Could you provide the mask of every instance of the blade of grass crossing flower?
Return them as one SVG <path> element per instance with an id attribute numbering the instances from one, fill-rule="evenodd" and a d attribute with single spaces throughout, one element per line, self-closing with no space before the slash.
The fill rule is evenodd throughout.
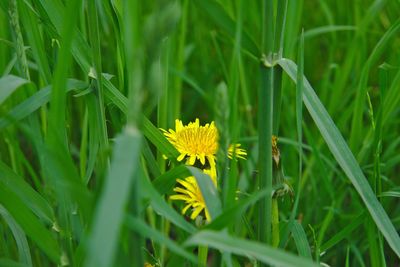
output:
<path id="1" fill-rule="evenodd" d="M 139 219 L 132 216 L 128 215 L 125 220 L 126 225 L 134 231 L 146 238 L 148 238 L 157 242 L 165 245 L 173 252 L 181 256 L 195 264 L 197 264 L 197 259 L 194 255 L 187 251 L 178 244 L 164 235 L 164 234 L 150 227 L 146 223 Z"/>
<path id="2" fill-rule="evenodd" d="M 188 246 L 197 245 L 208 245 L 208 246 L 222 251 L 256 259 L 266 264 L 270 264 L 274 266 L 297 267 L 317 267 L 319 265 L 308 259 L 297 256 L 279 249 L 272 248 L 271 246 L 265 245 L 258 242 L 250 241 L 243 239 L 229 236 L 224 232 L 219 232 L 204 230 L 193 235 L 184 243 Z"/>
<path id="3" fill-rule="evenodd" d="M 183 178 L 190 176 L 190 171 L 185 167 L 187 166 L 180 165 L 164 173 L 158 177 L 152 182 L 154 186 L 160 194 L 164 194 L 168 192 L 173 188 L 176 183 L 176 179 Z"/>
<path id="4" fill-rule="evenodd" d="M 201 193 L 203 197 L 209 213 L 210 213 L 211 219 L 215 219 L 216 218 L 221 214 L 222 210 L 221 202 L 216 188 L 210 177 L 206 174 L 205 174 L 200 170 L 194 167 L 187 166 L 187 168 L 196 179 L 197 183 L 199 186 Z"/>
<path id="5" fill-rule="evenodd" d="M 32 262 L 31 255 L 27 239 L 25 234 L 21 228 L 15 221 L 6 209 L 0 204 L 0 214 L 8 225 L 12 232 L 15 240 L 17 244 L 19 257 L 19 262 L 20 262 L 27 265 L 28 266 L 32 266 Z"/>
<path id="6" fill-rule="evenodd" d="M 396 254 L 400 257 L 400 239 L 394 227 L 387 214 L 377 199 L 372 190 L 360 167 L 333 121 L 315 93 L 308 81 L 304 78 L 304 83 L 303 100 L 310 114 L 320 131 L 330 150 L 341 167 L 354 186 L 370 213 L 377 227 L 381 231 L 389 245 Z M 281 59 L 279 63 L 292 80 L 296 81 L 297 66 L 291 61 L 287 59 Z"/>
<path id="7" fill-rule="evenodd" d="M 138 174 L 138 162 L 140 151 L 141 136 L 137 129 L 127 126 L 122 134 L 116 138 L 111 164 L 104 183 L 103 190 L 96 207 L 93 222 L 92 230 L 88 241 L 86 266 L 112 266 L 117 246 L 121 226 L 123 222 L 125 208 L 132 186 L 137 186 Z"/>
<path id="8" fill-rule="evenodd" d="M 147 177 L 142 176 L 140 187 L 142 190 L 143 198 L 147 198 L 150 199 L 150 203 L 155 211 L 180 228 L 184 230 L 189 233 L 193 233 L 197 230 L 193 225 L 188 222 L 167 203 L 157 190 L 153 186 L 147 178 Z M 189 171 L 186 169 L 187 173 Z M 185 168 L 187 167 L 181 166 Z M 167 174 L 168 172 L 164 173 Z"/>

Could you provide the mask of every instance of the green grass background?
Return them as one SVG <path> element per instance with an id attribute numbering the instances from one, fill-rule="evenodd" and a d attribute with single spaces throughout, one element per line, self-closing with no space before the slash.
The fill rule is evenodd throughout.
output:
<path id="1" fill-rule="evenodd" d="M 400 2 L 396 0 L 355 1 L 329 0 L 307 1 L 181 0 L 177 1 L 9 0 L 0 3 L 0 266 L 143 266 L 144 262 L 159 266 L 304 266 L 317 266 L 320 262 L 333 266 L 398 266 L 400 253 L 399 157 L 400 47 Z M 211 192 L 202 191 L 213 220 L 209 225 L 199 226 L 180 214 L 181 203 L 167 201 L 176 179 L 194 175 L 205 189 L 208 181 L 197 169 L 187 168 L 176 162 L 177 151 L 167 142 L 158 128 L 173 128 L 175 118 L 187 123 L 199 117 L 203 124 L 215 120 L 219 128 L 222 148 L 239 141 L 248 153 L 247 161 L 227 161 L 225 153 L 218 153 L 219 189 Z M 274 171 L 271 155 L 271 134 L 278 135 L 282 167 Z M 293 191 L 271 201 L 272 190 L 289 184 Z M 278 217 L 272 213 L 272 205 L 278 205 Z M 279 235 L 278 245 L 274 243 L 272 232 Z M 275 222 L 279 218 L 278 233 Z"/>

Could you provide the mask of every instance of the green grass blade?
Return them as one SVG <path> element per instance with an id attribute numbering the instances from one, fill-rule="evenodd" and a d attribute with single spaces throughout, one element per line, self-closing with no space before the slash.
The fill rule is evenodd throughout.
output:
<path id="1" fill-rule="evenodd" d="M 187 168 L 196 179 L 198 185 L 206 205 L 212 220 L 220 215 L 222 211 L 222 207 L 220 199 L 218 195 L 217 189 L 209 176 L 200 170 L 193 167 L 187 166 Z"/>
<path id="2" fill-rule="evenodd" d="M 273 177 L 272 168 L 272 148 L 273 114 L 273 101 L 274 79 L 274 67 L 269 67 L 261 66 L 261 85 L 259 89 L 259 109 L 258 113 L 259 141 L 258 153 L 259 157 L 258 159 L 259 171 L 259 186 L 261 190 L 265 189 L 268 190 L 267 195 L 260 201 L 259 208 L 258 237 L 260 242 L 266 242 L 268 245 L 271 241 L 271 224 L 272 220 L 271 216 L 272 204 L 272 175 Z"/>
<path id="3" fill-rule="evenodd" d="M 56 67 L 53 78 L 53 89 L 51 92 L 51 108 L 49 112 L 49 127 L 48 144 L 52 147 L 57 147 L 61 145 L 67 148 L 66 139 L 67 141 L 67 136 L 65 124 L 66 104 L 66 84 L 68 73 L 68 69 L 71 62 L 71 57 L 70 50 L 74 34 L 74 26 L 77 20 L 77 16 L 78 12 L 76 12 L 80 4 L 80 0 L 70 0 L 63 15 L 61 37 L 62 41 Z"/>
<path id="4" fill-rule="evenodd" d="M 296 220 L 293 222 L 292 231 L 293 239 L 294 239 L 299 255 L 305 258 L 307 258 L 312 259 L 310 246 L 309 245 L 304 229 L 300 223 Z"/>
<path id="5" fill-rule="evenodd" d="M 46 200 L 39 194 L 27 183 L 20 177 L 15 173 L 6 165 L 2 162 L 0 162 L 0 182 L 1 186 L 6 188 L 11 191 L 18 196 L 23 203 L 38 217 L 49 225 L 53 225 L 55 218 L 54 211 Z"/>
<path id="6" fill-rule="evenodd" d="M 7 75 L 0 78 L 0 105 L 13 93 L 19 88 L 25 85 L 30 83 L 30 81 L 20 77 L 12 75 Z"/>
<path id="7" fill-rule="evenodd" d="M 158 177 L 153 181 L 153 185 L 161 195 L 171 191 L 174 186 L 176 183 L 176 179 L 181 179 L 190 176 L 190 172 L 185 165 L 180 165 L 164 173 Z"/>
<path id="8" fill-rule="evenodd" d="M 42 89 L 37 92 L 10 110 L 4 117 L 0 118 L 0 129 L 3 129 L 13 123 L 23 119 L 27 117 L 41 107 L 49 102 L 51 93 L 52 86 L 50 85 Z M 67 79 L 67 91 L 78 90 L 82 90 L 89 86 L 85 82 L 73 79 Z"/>
<path id="9" fill-rule="evenodd" d="M 275 249 L 270 246 L 256 242 L 229 236 L 226 233 L 210 231 L 202 231 L 192 236 L 184 243 L 189 246 L 198 245 L 205 245 L 222 251 L 240 255 L 242 256 L 254 258 L 264 263 L 273 265 L 289 267 L 317 267 L 319 265 L 306 258 L 299 257 L 279 249 Z"/>
<path id="10" fill-rule="evenodd" d="M 149 199 L 151 205 L 155 211 L 180 228 L 184 230 L 189 233 L 193 233 L 197 230 L 193 225 L 186 221 L 183 216 L 175 211 L 163 198 L 152 185 L 149 180 L 142 176 L 140 187 L 142 190 L 143 197 Z"/>
<path id="11" fill-rule="evenodd" d="M 125 220 L 125 224 L 133 230 L 142 236 L 151 240 L 165 245 L 173 252 L 181 256 L 195 264 L 197 264 L 197 258 L 192 254 L 187 251 L 178 244 L 171 239 L 170 239 L 160 232 L 150 227 L 143 221 L 132 216 L 128 215 Z"/>
<path id="12" fill-rule="evenodd" d="M 360 195 L 379 230 L 381 231 L 392 250 L 400 257 L 400 238 L 396 231 L 387 214 L 377 199 L 372 190 L 360 167 L 342 136 L 323 105 L 318 98 L 308 81 L 304 78 L 304 89 L 303 100 L 310 114 L 320 131 L 324 139 L 335 158 Z M 292 80 L 296 81 L 297 66 L 291 61 L 287 59 L 281 59 L 279 63 Z"/>
<path id="13" fill-rule="evenodd" d="M 224 212 L 217 217 L 209 224 L 205 226 L 205 229 L 214 230 L 221 230 L 226 227 L 238 221 L 243 214 L 249 207 L 253 205 L 267 194 L 267 190 L 263 190 L 255 193 L 231 207 L 228 209 L 224 210 Z"/>
<path id="14" fill-rule="evenodd" d="M 356 31 L 357 29 L 357 27 L 356 26 L 344 25 L 330 25 L 326 26 L 323 26 L 311 29 L 304 32 L 304 37 L 305 39 L 309 39 L 324 34 L 340 31 Z"/>
<path id="15" fill-rule="evenodd" d="M 391 41 L 396 35 L 397 37 L 400 30 L 400 20 L 397 20 L 386 32 L 379 41 L 374 48 L 363 68 L 361 74 L 356 96 L 351 127 L 350 146 L 354 152 L 362 140 L 361 135 L 363 133 L 362 116 L 366 105 L 365 101 L 368 88 L 368 79 L 370 70 L 380 57 L 385 51 L 386 47 L 392 43 Z"/>
<path id="16" fill-rule="evenodd" d="M 216 25 L 224 30 L 234 39 L 236 31 L 235 23 L 229 16 L 218 2 L 213 0 L 195 0 L 195 4 L 199 7 L 213 20 Z M 242 36 L 242 47 L 253 55 L 258 56 L 260 50 L 249 35 L 243 31 Z"/>
<path id="17" fill-rule="evenodd" d="M 31 238 L 44 253 L 55 263 L 59 263 L 61 253 L 60 255 L 59 247 L 51 232 L 43 226 L 43 225 L 33 213 L 29 209 L 16 194 L 8 189 L 4 185 L 0 185 L 0 202 L 8 211 L 23 230 L 27 236 Z"/>
<path id="18" fill-rule="evenodd" d="M 15 240 L 17 244 L 19 257 L 19 261 L 24 264 L 32 267 L 32 262 L 31 255 L 27 239 L 25 234 L 21 228 L 15 221 L 6 209 L 1 205 L 0 206 L 0 214 L 4 219 L 8 225 L 12 232 Z"/>
<path id="19" fill-rule="evenodd" d="M 118 242 L 120 228 L 123 222 L 125 205 L 127 203 L 130 191 L 132 185 L 137 186 L 134 180 L 137 179 L 139 174 L 137 165 L 139 161 L 141 137 L 137 129 L 129 127 L 116 139 L 111 165 L 104 184 L 104 190 L 99 199 L 95 212 L 92 229 L 88 243 L 88 254 L 85 266 L 112 266 Z M 107 240 L 107 242 L 102 241 Z"/>
<path id="20" fill-rule="evenodd" d="M 321 252 L 323 252 L 331 248 L 344 239 L 349 237 L 349 235 L 365 222 L 365 217 L 366 219 L 365 213 L 362 213 L 349 224 L 323 244 L 322 244 L 320 248 Z"/>

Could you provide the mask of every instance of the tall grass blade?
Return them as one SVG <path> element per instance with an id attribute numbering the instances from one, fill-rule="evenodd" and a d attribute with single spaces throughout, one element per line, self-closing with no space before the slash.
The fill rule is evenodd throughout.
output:
<path id="1" fill-rule="evenodd" d="M 335 158 L 356 189 L 372 217 L 377 227 L 381 231 L 392 250 L 400 257 L 400 239 L 393 225 L 384 209 L 377 199 L 371 188 L 360 167 L 342 136 L 326 110 L 318 98 L 308 81 L 304 78 L 304 83 L 303 100 L 310 114 L 320 131 L 324 139 Z M 287 59 L 281 59 L 279 63 L 292 80 L 296 81 L 297 66 L 291 61 Z"/>
<path id="2" fill-rule="evenodd" d="M 132 185 L 135 185 L 134 179 L 138 179 L 138 158 L 140 154 L 140 143 L 141 136 L 137 130 L 128 126 L 120 136 L 116 138 L 111 165 L 104 184 L 104 188 L 97 205 L 95 211 L 92 229 L 88 243 L 88 255 L 84 266 L 112 266 L 118 244 L 119 233 L 123 222 L 125 208 Z"/>

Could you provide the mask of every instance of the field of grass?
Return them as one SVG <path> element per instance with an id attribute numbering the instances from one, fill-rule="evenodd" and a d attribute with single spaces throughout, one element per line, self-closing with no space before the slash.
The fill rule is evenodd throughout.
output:
<path id="1" fill-rule="evenodd" d="M 150 0 L 1 0 L 0 5 L 0 267 L 59 266 L 107 267 L 112 266 L 280 266 L 285 267 L 342 266 L 400 267 L 400 153 L 400 2 L 396 0 L 264 0 L 256 1 L 234 0 Z"/>

